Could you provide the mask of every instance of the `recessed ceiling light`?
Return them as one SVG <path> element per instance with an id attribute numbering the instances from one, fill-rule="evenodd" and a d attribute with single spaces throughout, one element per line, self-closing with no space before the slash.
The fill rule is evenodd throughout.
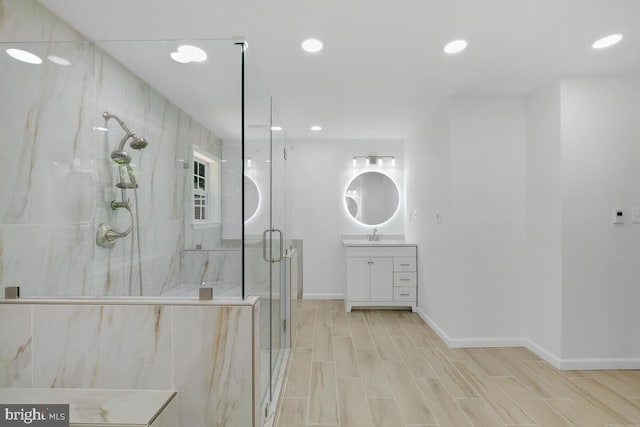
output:
<path id="1" fill-rule="evenodd" d="M 170 56 L 173 60 L 180 63 L 203 62 L 207 59 L 207 55 L 205 51 L 195 46 L 189 45 L 182 45 L 178 47 L 177 51 L 171 53 Z"/>
<path id="2" fill-rule="evenodd" d="M 272 126 L 271 129 L 273 131 L 281 131 L 284 129 L 280 126 Z"/>
<path id="3" fill-rule="evenodd" d="M 316 53 L 322 50 L 323 48 L 323 44 L 320 40 L 316 39 L 308 39 L 304 41 L 303 40 L 302 47 L 303 49 L 308 52 L 312 53 Z"/>
<path id="4" fill-rule="evenodd" d="M 622 34 L 613 34 L 608 36 L 607 36 L 600 39 L 593 43 L 592 47 L 595 49 L 601 49 L 606 48 L 612 46 L 616 44 L 622 40 L 623 36 Z"/>
<path id="5" fill-rule="evenodd" d="M 36 55 L 30 52 L 18 49 L 11 48 L 6 50 L 6 53 L 15 59 L 25 63 L 34 64 L 42 64 L 42 59 Z"/>
<path id="6" fill-rule="evenodd" d="M 59 65 L 66 66 L 70 66 L 71 62 L 65 58 L 53 55 L 50 55 L 46 58 L 51 62 Z"/>
<path id="7" fill-rule="evenodd" d="M 322 129 L 322 127 L 317 125 L 313 125 L 315 126 L 312 126 L 309 128 L 313 131 L 321 131 Z"/>
<path id="8" fill-rule="evenodd" d="M 468 44 L 466 40 L 454 40 L 445 45 L 444 50 L 445 53 L 450 54 L 455 54 L 461 52 L 466 49 L 466 48 Z"/>

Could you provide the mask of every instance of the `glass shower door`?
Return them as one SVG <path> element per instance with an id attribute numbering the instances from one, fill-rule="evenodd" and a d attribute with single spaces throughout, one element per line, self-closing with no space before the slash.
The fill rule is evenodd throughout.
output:
<path id="1" fill-rule="evenodd" d="M 286 324 L 283 314 L 285 296 L 283 285 L 286 277 L 284 273 L 284 257 L 286 248 L 286 199 L 283 189 L 286 184 L 286 162 L 282 152 L 284 133 L 279 128 L 279 121 L 269 94 L 256 76 L 257 69 L 250 60 L 247 67 L 245 107 L 246 113 L 244 147 L 244 254 L 244 264 L 246 296 L 260 296 L 260 361 L 258 382 L 261 394 L 263 413 L 268 416 L 273 414 L 276 405 L 271 404 L 277 396 L 277 388 L 283 376 L 283 368 L 282 331 Z"/>
<path id="2" fill-rule="evenodd" d="M 273 400 L 284 375 L 285 343 L 284 335 L 288 326 L 286 305 L 288 301 L 288 296 L 286 288 L 286 263 L 284 258 L 288 252 L 287 227 L 287 203 L 286 182 L 287 160 L 284 129 L 272 99 L 271 104 L 271 163 L 271 243 L 273 258 L 271 269 L 271 293 L 272 297 L 271 336 L 271 346 L 270 363 L 272 375 L 271 387 Z"/>

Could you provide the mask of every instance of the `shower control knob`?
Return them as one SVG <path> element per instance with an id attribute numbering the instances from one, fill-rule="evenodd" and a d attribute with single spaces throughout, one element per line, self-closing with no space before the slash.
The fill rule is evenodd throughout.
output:
<path id="1" fill-rule="evenodd" d="M 102 247 L 106 248 L 110 248 L 114 247 L 116 239 L 126 237 L 132 231 L 131 227 L 127 228 L 124 232 L 119 232 L 114 229 L 110 224 L 106 223 L 101 223 L 98 228 L 96 235 L 96 244 Z"/>

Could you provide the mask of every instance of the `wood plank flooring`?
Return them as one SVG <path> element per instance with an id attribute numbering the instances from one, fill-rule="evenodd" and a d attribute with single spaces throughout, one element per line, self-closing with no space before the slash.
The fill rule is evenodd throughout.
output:
<path id="1" fill-rule="evenodd" d="M 297 302 L 298 316 L 291 361 L 275 426 L 283 427 L 339 426 L 343 427 L 508 426 L 575 426 L 579 427 L 640 426 L 640 371 L 559 371 L 524 348 L 449 349 L 417 314 L 406 311 L 366 310 L 345 313 L 343 301 L 322 301 L 304 300 Z"/>

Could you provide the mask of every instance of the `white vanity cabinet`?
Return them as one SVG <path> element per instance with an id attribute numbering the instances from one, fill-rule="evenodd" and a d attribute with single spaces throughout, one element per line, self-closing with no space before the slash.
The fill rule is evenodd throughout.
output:
<path id="1" fill-rule="evenodd" d="M 346 243 L 347 276 L 345 298 L 345 308 L 349 313 L 354 306 L 409 306 L 415 312 L 417 300 L 417 253 L 415 245 L 385 245 L 375 242 L 369 245 L 363 244 L 350 245 Z"/>

